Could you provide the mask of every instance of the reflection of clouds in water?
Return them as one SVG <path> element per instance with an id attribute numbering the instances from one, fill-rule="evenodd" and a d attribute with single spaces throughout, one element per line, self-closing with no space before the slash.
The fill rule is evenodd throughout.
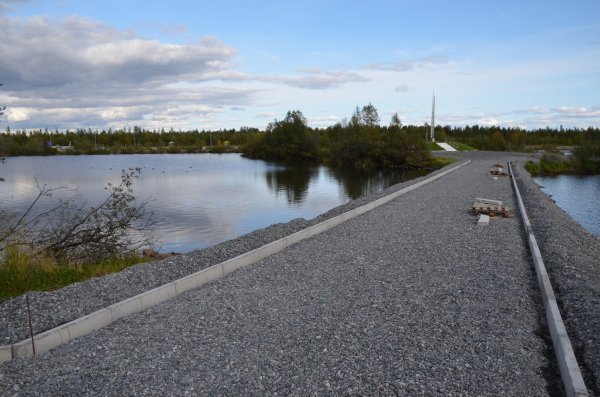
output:
<path id="1" fill-rule="evenodd" d="M 275 223 L 286 222 L 297 217 L 310 219 L 366 192 L 377 191 L 398 179 L 393 173 L 362 175 L 353 170 L 332 170 L 322 166 L 288 166 L 243 158 L 235 154 L 218 155 L 204 154 L 166 155 L 59 156 L 49 157 L 10 158 L 8 163 L 0 169 L 7 181 L 0 183 L 0 201 L 4 209 L 7 201 L 23 206 L 36 192 L 33 175 L 40 175 L 39 180 L 49 186 L 61 186 L 72 179 L 78 191 L 92 206 L 108 193 L 103 189 L 108 181 L 119 183 L 122 168 L 142 167 L 141 177 L 134 182 L 133 191 L 139 201 L 149 200 L 148 210 L 153 212 L 157 224 L 153 234 L 163 243 L 162 250 L 183 252 L 216 244 Z"/>

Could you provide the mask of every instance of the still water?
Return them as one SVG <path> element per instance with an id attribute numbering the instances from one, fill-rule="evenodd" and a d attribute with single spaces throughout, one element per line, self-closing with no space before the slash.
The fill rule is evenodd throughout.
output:
<path id="1" fill-rule="evenodd" d="M 546 194 L 550 195 L 555 202 L 560 207 L 577 222 L 590 232 L 596 235 L 600 236 L 600 175 L 560 175 L 558 176 L 546 176 L 533 178 L 534 180 Z"/>
<path id="2" fill-rule="evenodd" d="M 214 245 L 275 223 L 285 222 L 297 218 L 309 219 L 358 197 L 380 191 L 393 184 L 423 175 L 428 172 L 393 170 L 362 172 L 346 169 L 335 169 L 323 166 L 287 165 L 243 158 L 237 154 L 157 154 L 147 155 L 58 156 L 48 157 L 11 157 L 0 168 L 0 176 L 6 180 L 0 183 L 0 204 L 4 210 L 21 211 L 27 207 L 37 192 L 36 184 L 52 187 L 67 186 L 71 191 L 60 190 L 50 200 L 78 193 L 90 205 L 99 202 L 107 193 L 104 188 L 108 182 L 119 183 L 122 169 L 137 167 L 142 169 L 140 178 L 134 182 L 133 189 L 138 200 L 146 200 L 156 222 L 154 236 L 161 244 L 161 252 L 185 252 Z M 50 207 L 51 203 L 47 200 L 38 206 L 39 210 Z"/>

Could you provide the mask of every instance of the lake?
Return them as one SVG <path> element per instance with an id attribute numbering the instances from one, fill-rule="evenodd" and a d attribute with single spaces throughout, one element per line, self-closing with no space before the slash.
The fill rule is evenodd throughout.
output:
<path id="1" fill-rule="evenodd" d="M 590 232 L 596 235 L 600 236 L 600 175 L 560 175 L 558 176 L 551 176 L 535 177 L 534 180 L 546 194 L 550 195 L 555 202 L 560 207 L 577 222 Z"/>
<path id="2" fill-rule="evenodd" d="M 236 154 L 155 154 L 145 155 L 52 156 L 48 157 L 10 157 L 0 168 L 0 176 L 6 180 L 0 183 L 0 204 L 4 210 L 23 211 L 37 193 L 36 183 L 50 187 L 67 186 L 71 191 L 60 191 L 38 206 L 39 210 L 51 207 L 52 201 L 77 192 L 90 206 L 106 196 L 106 182 L 119 183 L 122 169 L 137 167 L 142 169 L 140 178 L 134 182 L 133 189 L 137 199 L 146 200 L 156 222 L 153 235 L 161 244 L 161 252 L 186 252 L 207 247 L 273 224 L 287 222 L 296 218 L 309 219 L 358 197 L 378 192 L 394 184 L 427 174 L 427 171 L 385 170 L 362 171 L 332 168 L 320 165 L 304 165 L 282 164 L 248 159 Z"/>

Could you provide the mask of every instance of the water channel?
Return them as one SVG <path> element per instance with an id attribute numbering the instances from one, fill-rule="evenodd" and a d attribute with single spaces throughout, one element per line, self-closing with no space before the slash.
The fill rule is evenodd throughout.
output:
<path id="1" fill-rule="evenodd" d="M 108 181 L 118 184 L 122 169 L 137 167 L 142 169 L 139 179 L 134 182 L 133 190 L 138 200 L 146 200 L 156 222 L 153 232 L 155 237 L 161 244 L 161 252 L 185 252 L 210 246 L 239 236 L 260 228 L 298 218 L 310 219 L 350 200 L 380 191 L 391 185 L 426 174 L 426 171 L 378 170 L 360 172 L 348 169 L 335 169 L 320 165 L 290 165 L 247 159 L 235 154 L 156 154 L 144 155 L 53 156 L 49 157 L 11 157 L 0 168 L 0 204 L 1 208 L 9 212 L 24 211 L 38 191 L 35 184 L 53 187 L 66 186 L 69 190 L 59 190 L 35 207 L 38 212 L 49 208 L 59 199 L 78 194 L 90 205 L 97 203 L 108 194 L 104 189 Z"/>
<path id="2" fill-rule="evenodd" d="M 548 195 L 570 216 L 587 230 L 595 235 L 600 236 L 600 175 L 560 175 L 558 176 L 549 176 L 535 177 L 534 180 L 541 188 Z"/>

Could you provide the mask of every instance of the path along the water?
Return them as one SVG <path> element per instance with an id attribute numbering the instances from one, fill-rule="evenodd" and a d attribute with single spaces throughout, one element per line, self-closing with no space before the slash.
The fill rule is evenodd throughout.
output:
<path id="1" fill-rule="evenodd" d="M 479 226 L 469 210 L 475 196 L 496 199 L 515 207 L 509 178 L 492 179 L 488 171 L 496 160 L 476 160 L 454 172 L 378 208 L 319 235 L 299 243 L 256 264 L 155 307 L 120 320 L 107 327 L 32 359 L 15 359 L 0 366 L 0 395 L 402 395 L 545 396 L 563 393 L 546 333 L 544 313 L 519 218 L 493 220 L 489 226 Z"/>

